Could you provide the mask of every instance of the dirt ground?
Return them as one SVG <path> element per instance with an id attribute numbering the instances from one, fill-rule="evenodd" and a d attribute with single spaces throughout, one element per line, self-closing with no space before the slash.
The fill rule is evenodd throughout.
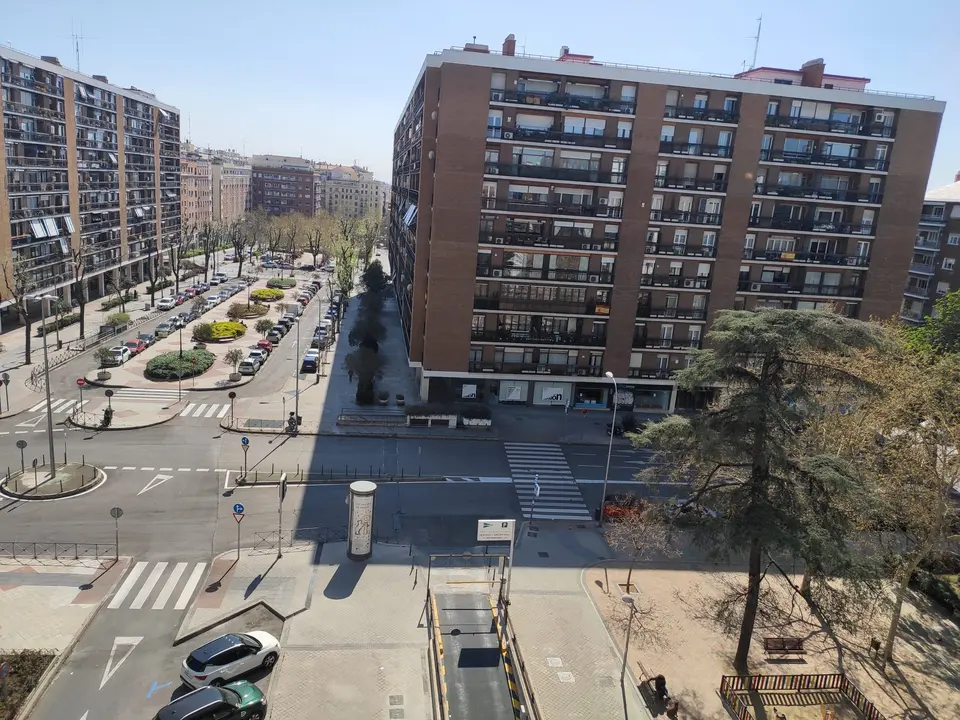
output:
<path id="1" fill-rule="evenodd" d="M 749 660 L 750 675 L 844 673 L 889 720 L 943 720 L 960 716 L 960 627 L 924 596 L 912 594 L 904 604 L 900 630 L 894 649 L 894 660 L 884 672 L 870 654 L 871 638 L 884 638 L 889 615 L 881 611 L 876 618 L 864 617 L 855 634 L 839 632 L 831 636 L 811 614 L 803 601 L 792 602 L 790 589 L 783 577 L 766 576 L 762 606 L 777 605 L 780 611 L 758 618 Z M 745 586 L 746 573 L 716 571 L 708 566 L 689 564 L 678 569 L 635 569 L 631 579 L 637 608 L 630 644 L 629 668 L 637 678 L 664 674 L 670 694 L 681 702 L 680 720 L 717 720 L 729 718 L 717 694 L 722 675 L 735 675 L 732 665 L 737 635 L 725 634 L 711 613 L 715 599 L 736 586 Z M 623 648 L 630 608 L 621 601 L 627 569 L 610 566 L 586 569 L 583 581 L 617 645 Z M 757 720 L 774 719 L 773 706 L 792 720 L 821 719 L 820 704 L 802 707 L 792 692 L 758 703 L 756 694 L 751 711 Z M 798 660 L 766 659 L 761 638 L 771 636 L 804 637 L 807 654 Z M 837 706 L 836 720 L 859 717 L 847 707 Z"/>

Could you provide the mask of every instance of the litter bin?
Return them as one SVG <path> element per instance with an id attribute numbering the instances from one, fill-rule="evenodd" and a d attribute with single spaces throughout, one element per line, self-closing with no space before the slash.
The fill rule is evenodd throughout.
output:
<path id="1" fill-rule="evenodd" d="M 149 302 L 145 302 L 143 308 L 144 311 L 149 311 L 150 309 L 150 304 Z"/>

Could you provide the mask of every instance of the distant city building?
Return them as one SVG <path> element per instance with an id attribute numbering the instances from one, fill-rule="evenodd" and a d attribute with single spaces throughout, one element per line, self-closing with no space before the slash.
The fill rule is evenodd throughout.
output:
<path id="1" fill-rule="evenodd" d="M 934 311 L 934 304 L 937 299 L 960 287 L 957 277 L 960 273 L 960 172 L 957 172 L 954 183 L 928 192 L 925 196 L 918 227 L 908 274 L 900 316 L 905 321 L 918 324 Z"/>
<path id="2" fill-rule="evenodd" d="M 181 224 L 180 113 L 175 107 L 159 102 L 153 94 L 132 87 L 124 88 L 110 84 L 104 75 L 89 76 L 64 68 L 56 57 L 37 57 L 0 46 L 0 83 L 2 90 L 0 135 L 6 152 L 0 154 L 0 267 L 6 268 L 9 282 L 15 283 L 17 273 L 29 292 L 57 293 L 68 304 L 74 298 L 75 254 L 78 250 L 85 279 L 81 289 L 89 299 L 106 294 L 106 277 L 143 280 L 147 256 L 179 243 Z M 0 275 L 0 307 L 5 315 L 13 298 Z"/>
<path id="3" fill-rule="evenodd" d="M 182 183 L 181 202 L 181 211 L 184 227 L 191 231 L 198 229 L 205 223 L 210 223 L 213 219 L 211 161 L 195 152 L 191 151 L 181 154 L 181 179 Z"/>
<path id="4" fill-rule="evenodd" d="M 301 158 L 270 155 L 256 155 L 252 157 L 251 204 L 252 209 L 263 209 L 270 215 L 282 215 L 297 212 L 310 216 L 315 215 L 319 180 L 312 161 Z"/>
<path id="5" fill-rule="evenodd" d="M 241 217 L 251 209 L 251 187 L 252 171 L 248 163 L 237 163 L 221 157 L 214 157 L 211 161 L 212 207 L 213 219 L 222 222 L 230 222 Z"/>
<path id="6" fill-rule="evenodd" d="M 390 187 L 387 183 L 375 180 L 372 172 L 366 168 L 355 166 L 342 166 L 317 163 L 317 171 L 321 181 L 319 187 L 318 207 L 333 215 L 360 218 L 372 214 L 383 217 L 386 213 L 388 192 Z"/>

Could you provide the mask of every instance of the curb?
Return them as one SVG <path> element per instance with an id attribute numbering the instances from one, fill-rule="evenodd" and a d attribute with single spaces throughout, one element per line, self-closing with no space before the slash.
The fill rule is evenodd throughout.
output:
<path id="1" fill-rule="evenodd" d="M 108 432 L 112 431 L 116 432 L 132 430 L 144 429 L 157 426 L 169 422 L 178 416 L 178 412 L 169 417 L 161 420 L 146 424 L 126 427 L 105 427 L 87 425 L 79 423 L 68 417 L 62 424 L 77 428 L 94 431 Z"/>
<path id="2" fill-rule="evenodd" d="M 97 380 L 92 380 L 88 377 L 84 377 L 87 384 L 96 387 L 119 389 L 155 389 L 156 386 L 166 386 L 173 383 L 172 381 L 160 382 L 153 382 L 149 385 L 144 386 L 138 385 L 112 384 L 111 383 Z M 242 387 L 250 382 L 256 376 L 249 376 L 251 380 L 241 381 L 238 383 L 225 386 L 200 386 L 187 388 L 183 388 L 183 392 L 191 392 L 231 390 Z"/>
<path id="3" fill-rule="evenodd" d="M 99 481 L 88 486 L 84 486 L 73 490 L 42 496 L 14 493 L 4 487 L 0 484 L 0 496 L 27 502 L 42 500 L 54 500 L 67 498 L 93 491 L 101 486 L 107 480 L 107 475 L 105 471 L 96 466 L 92 466 L 95 470 L 99 479 Z M 25 470 L 21 474 L 25 474 Z"/>
<path id="4" fill-rule="evenodd" d="M 120 561 L 124 562 L 125 566 L 119 574 L 117 579 L 110 587 L 96 607 L 82 624 L 66 648 L 54 658 L 30 693 L 25 702 L 16 716 L 14 720 L 27 720 L 36 705 L 76 647 L 80 640 L 106 603 L 111 597 L 113 591 L 124 577 L 131 558 L 125 557 L 115 562 L 111 569 Z"/>
<path id="5" fill-rule="evenodd" d="M 16 416 L 20 415 L 28 410 L 25 406 L 23 409 L 12 412 L 9 412 L 4 414 L 0 414 L 0 420 L 3 420 L 16 417 Z"/>

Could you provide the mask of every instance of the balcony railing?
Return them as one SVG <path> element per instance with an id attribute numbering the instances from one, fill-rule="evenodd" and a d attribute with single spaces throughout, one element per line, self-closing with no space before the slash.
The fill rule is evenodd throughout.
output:
<path id="1" fill-rule="evenodd" d="M 5 112 L 20 114 L 60 121 L 65 121 L 65 115 L 63 112 L 47 108 L 9 101 L 3 101 L 3 107 Z"/>
<path id="2" fill-rule="evenodd" d="M 727 188 L 727 180 L 703 179 L 672 176 L 655 176 L 654 186 L 660 188 L 707 191 L 714 192 L 726 192 Z"/>
<path id="3" fill-rule="evenodd" d="M 120 199 L 106 201 L 81 203 L 79 204 L 79 213 L 106 210 L 118 210 L 120 205 Z"/>
<path id="4" fill-rule="evenodd" d="M 685 288 L 708 289 L 711 283 L 710 277 L 685 277 L 680 275 L 643 274 L 640 282 L 641 286 L 675 288 Z"/>
<path id="5" fill-rule="evenodd" d="M 900 318 L 912 322 L 923 322 L 924 318 L 923 311 L 902 309 L 899 314 Z"/>
<path id="6" fill-rule="evenodd" d="M 63 97 L 63 90 L 54 84 L 16 76 L 4 73 L 0 75 L 0 80 L 4 83 L 16 86 L 30 90 L 36 90 L 60 97 Z"/>
<path id="7" fill-rule="evenodd" d="M 869 267 L 869 256 L 849 255 L 837 253 L 819 253 L 794 251 L 760 250 L 746 248 L 743 253 L 743 259 L 776 262 L 793 262 L 810 264 L 841 265 L 860 267 Z"/>
<path id="8" fill-rule="evenodd" d="M 617 251 L 617 239 L 608 237 L 594 238 L 579 236 L 556 235 L 546 236 L 536 234 L 516 233 L 480 233 L 479 242 L 483 244 L 493 244 L 514 246 L 603 251 Z"/>
<path id="9" fill-rule="evenodd" d="M 77 147 L 82 148 L 117 152 L 118 146 L 117 142 L 99 141 L 86 138 L 77 138 Z"/>
<path id="10" fill-rule="evenodd" d="M 664 306 L 652 307 L 643 303 L 639 303 L 637 308 L 636 317 L 643 318 L 650 318 L 690 320 L 705 320 L 707 312 L 706 308 L 681 308 L 669 306 Z"/>
<path id="11" fill-rule="evenodd" d="M 936 266 L 932 264 L 912 262 L 910 265 L 909 270 L 911 272 L 929 275 L 935 274 L 936 270 Z"/>
<path id="12" fill-rule="evenodd" d="M 653 338 L 635 335 L 633 340 L 632 347 L 636 348 L 678 350 L 684 350 L 699 349 L 702 344 L 701 338 Z"/>
<path id="13" fill-rule="evenodd" d="M 918 235 L 915 239 L 914 248 L 922 250 L 938 250 L 940 244 L 938 239 L 921 238 Z"/>
<path id="14" fill-rule="evenodd" d="M 94 232 L 121 226 L 121 222 L 120 217 L 96 222 L 85 223 L 81 223 L 80 233 L 84 233 Z"/>
<path id="15" fill-rule="evenodd" d="M 613 273 L 605 272 L 595 272 L 558 269 L 514 268 L 492 267 L 484 265 L 477 265 L 476 269 L 477 277 L 501 277 L 509 279 L 530 279 L 574 282 L 596 284 L 613 284 Z"/>
<path id="16" fill-rule="evenodd" d="M 863 293 L 863 287 L 848 285 L 844 286 L 815 284 L 803 284 L 747 281 L 738 281 L 738 292 L 756 292 L 768 294 L 795 294 L 846 297 L 861 297 Z"/>
<path id="17" fill-rule="evenodd" d="M 470 362 L 469 367 L 470 372 L 480 372 L 541 375 L 599 377 L 603 374 L 602 367 L 579 366 L 574 364 L 568 364 L 489 362 Z"/>
<path id="18" fill-rule="evenodd" d="M 852 190 L 846 190 L 822 188 L 804 186 L 759 184 L 755 185 L 754 194 L 759 195 L 802 198 L 814 200 L 827 200 L 875 204 L 882 204 L 883 194 L 870 192 L 862 193 Z"/>
<path id="19" fill-rule="evenodd" d="M 935 224 L 945 224 L 946 220 L 942 214 L 939 215 L 930 213 L 922 213 L 920 216 L 920 222 L 924 223 Z"/>
<path id="20" fill-rule="evenodd" d="M 628 137 L 617 137 L 580 133 L 569 133 L 558 130 L 517 127 L 511 131 L 500 126 L 487 126 L 487 137 L 493 139 L 520 140 L 531 142 L 539 142 L 551 144 L 620 149 L 630 149 L 632 140 Z"/>
<path id="21" fill-rule="evenodd" d="M 504 310 L 570 314 L 609 315 L 609 305 L 598 306 L 595 302 L 565 301 L 550 299 L 521 299 L 509 297 L 504 297 L 494 294 L 494 295 L 474 297 L 474 308 L 485 310 Z M 602 308 L 601 312 L 596 311 Z"/>
<path id="22" fill-rule="evenodd" d="M 732 157 L 733 147 L 729 146 L 695 143 L 687 143 L 668 141 L 660 141 L 659 153 L 670 154 L 692 155 L 696 156 L 727 158 Z"/>
<path id="23" fill-rule="evenodd" d="M 110 102 L 103 100 L 96 99 L 88 94 L 85 98 L 78 93 L 75 93 L 75 102 L 92 107 L 106 110 L 116 114 L 117 109 L 116 102 Z"/>
<path id="24" fill-rule="evenodd" d="M 766 216 L 751 216 L 748 223 L 750 227 L 813 232 L 832 234 L 847 234 L 872 236 L 875 232 L 875 224 L 858 224 L 846 222 L 827 222 L 808 219 L 795 219 Z"/>
<path id="25" fill-rule="evenodd" d="M 9 182 L 8 187 L 9 193 L 42 193 L 65 192 L 69 190 L 69 184 L 66 182 L 45 182 L 39 183 L 17 182 Z"/>
<path id="26" fill-rule="evenodd" d="M 152 147 L 140 145 L 127 144 L 124 149 L 125 153 L 130 154 L 148 155 L 153 156 L 154 154 L 154 148 Z"/>
<path id="27" fill-rule="evenodd" d="M 483 197 L 481 200 L 483 209 L 494 210 L 504 210 L 523 213 L 554 214 L 569 216 L 617 218 L 622 218 L 622 207 L 602 204 L 582 204 L 564 203 L 557 201 L 534 201 Z"/>
<path id="28" fill-rule="evenodd" d="M 659 210 L 655 209 L 650 211 L 650 220 L 656 222 L 672 222 L 684 224 L 714 225 L 719 226 L 722 220 L 722 214 L 694 212 L 675 210 Z"/>
<path id="29" fill-rule="evenodd" d="M 137 136 L 147 138 L 155 138 L 155 128 L 131 127 L 125 126 L 124 131 L 125 135 Z"/>
<path id="30" fill-rule="evenodd" d="M 67 160 L 62 158 L 36 157 L 6 156 L 6 165 L 8 169 L 25 167 L 36 168 L 67 168 Z"/>
<path id="31" fill-rule="evenodd" d="M 885 172 L 888 168 L 887 160 L 821 154 L 817 153 L 806 153 L 777 150 L 762 149 L 760 155 L 760 161 L 809 165 L 815 165 L 845 169 L 866 170 L 880 172 Z"/>
<path id="32" fill-rule="evenodd" d="M 61 215 L 68 215 L 70 211 L 68 206 L 46 206 L 42 207 L 13 210 L 10 211 L 10 220 L 18 220 Z"/>
<path id="33" fill-rule="evenodd" d="M 645 254 L 652 255 L 665 255 L 691 257 L 714 257 L 716 254 L 716 247 L 712 245 L 705 246 L 701 245 L 680 244 L 666 245 L 662 245 L 648 242 L 645 246 Z"/>
<path id="34" fill-rule="evenodd" d="M 606 335 L 596 336 L 584 334 L 555 332 L 544 332 L 508 330 L 472 330 L 471 339 L 475 341 L 529 344 L 564 345 L 598 347 L 604 346 L 606 342 Z"/>
<path id="35" fill-rule="evenodd" d="M 544 93 L 521 91 L 491 90 L 491 101 L 576 109 L 625 114 L 634 114 L 636 109 L 635 103 L 626 101 L 583 97 L 557 93 Z"/>
<path id="36" fill-rule="evenodd" d="M 673 371 L 665 369 L 635 368 L 628 368 L 628 377 L 632 378 L 649 379 L 670 379 L 673 375 Z"/>
<path id="37" fill-rule="evenodd" d="M 739 113 L 718 109 L 688 106 L 666 106 L 664 110 L 664 118 L 668 118 L 687 119 L 699 121 L 710 122 L 737 123 L 739 120 Z"/>
<path id="38" fill-rule="evenodd" d="M 19 140 L 24 142 L 63 145 L 65 146 L 67 141 L 65 136 L 46 133 L 28 131 L 12 128 L 4 128 L 5 140 Z"/>
<path id="39" fill-rule="evenodd" d="M 44 255 L 40 255 L 33 257 L 19 257 L 15 256 L 15 267 L 25 269 L 44 267 L 66 262 L 68 258 L 56 253 Z"/>
<path id="40" fill-rule="evenodd" d="M 926 299 L 930 298 L 930 287 L 922 288 L 918 286 L 913 286 L 908 284 L 904 289 L 904 294 L 919 298 Z"/>
<path id="41" fill-rule="evenodd" d="M 626 184 L 626 173 L 615 173 L 596 170 L 578 169 L 506 163 L 486 163 L 484 170 L 486 175 L 501 175 L 527 178 L 546 179 L 561 181 L 620 184 Z"/>
<path id="42" fill-rule="evenodd" d="M 115 131 L 117 130 L 117 125 L 115 121 L 109 121 L 86 116 L 78 114 L 76 118 L 78 126 L 95 127 Z"/>
<path id="43" fill-rule="evenodd" d="M 894 136 L 894 130 L 892 126 L 881 123 L 864 123 L 835 120 L 768 115 L 765 122 L 767 127 L 817 131 L 841 134 L 880 137 L 889 138 Z"/>
<path id="44" fill-rule="evenodd" d="M 141 189 L 145 188 L 154 189 L 156 184 L 154 180 L 127 180 L 125 183 L 127 190 L 136 189 Z"/>

